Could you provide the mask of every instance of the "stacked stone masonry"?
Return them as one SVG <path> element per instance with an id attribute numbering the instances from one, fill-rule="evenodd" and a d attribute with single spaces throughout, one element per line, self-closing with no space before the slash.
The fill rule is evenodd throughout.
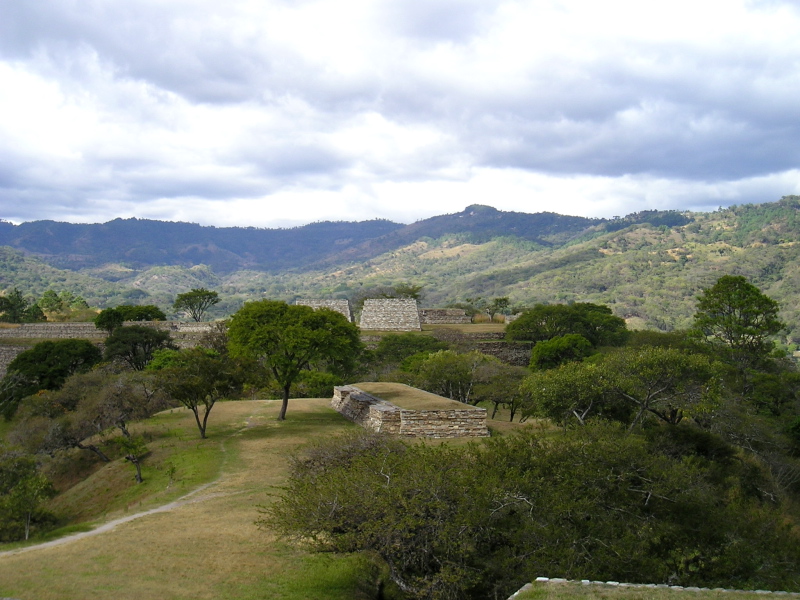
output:
<path id="1" fill-rule="evenodd" d="M 403 409 L 378 397 L 373 396 L 354 386 L 335 386 L 331 406 L 345 417 L 367 429 L 377 432 L 406 437 L 450 438 L 469 437 L 487 437 L 489 433 L 486 424 L 486 410 L 466 405 L 464 409 L 446 410 L 427 410 L 419 411 Z"/>
<path id="2" fill-rule="evenodd" d="M 412 299 L 367 299 L 364 303 L 359 326 L 363 330 L 390 331 L 421 331 L 420 315 L 416 300 Z"/>
<path id="3" fill-rule="evenodd" d="M 432 325 L 441 324 L 467 324 L 471 323 L 471 319 L 463 309 L 440 309 L 427 308 L 418 310 L 421 324 L 428 324 Z"/>
<path id="4" fill-rule="evenodd" d="M 93 323 L 24 323 L 0 328 L 0 339 L 86 339 L 101 345 L 107 335 L 105 331 L 97 329 Z M 175 344 L 181 348 L 188 348 L 196 345 L 201 337 L 212 330 L 213 324 L 205 322 L 147 321 L 145 322 L 126 322 L 125 325 L 141 325 L 169 332 Z M 0 376 L 5 375 L 9 363 L 22 351 L 32 346 L 16 346 L 0 345 Z"/>
<path id="5" fill-rule="evenodd" d="M 325 308 L 341 313 L 347 318 L 349 322 L 353 322 L 353 317 L 351 307 L 349 301 L 345 299 L 341 300 L 306 299 L 296 299 L 296 305 L 302 305 L 309 306 L 314 309 Z"/>

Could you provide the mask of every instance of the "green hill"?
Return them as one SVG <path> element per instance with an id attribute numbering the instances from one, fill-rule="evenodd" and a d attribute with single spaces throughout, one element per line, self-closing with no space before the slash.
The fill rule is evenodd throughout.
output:
<path id="1" fill-rule="evenodd" d="M 267 297 L 292 301 L 299 297 L 351 298 L 367 287 L 408 283 L 424 286 L 423 306 L 441 306 L 469 298 L 509 296 L 517 307 L 542 302 L 590 301 L 608 304 L 633 327 L 667 330 L 685 327 L 692 319 L 696 295 L 723 274 L 743 275 L 782 305 L 782 316 L 791 328 L 786 343 L 800 343 L 800 260 L 800 196 L 787 196 L 779 202 L 739 206 L 708 213 L 645 211 L 610 220 L 505 212 L 476 204 L 457 214 L 439 216 L 406 226 L 385 222 L 319 223 L 291 230 L 266 230 L 201 227 L 197 225 L 121 219 L 101 226 L 82 226 L 44 222 L 0 226 L 0 242 L 12 243 L 19 251 L 3 250 L 0 285 L 37 295 L 48 288 L 69 288 L 99 307 L 132 301 L 157 304 L 168 311 L 175 295 L 197 286 L 219 290 L 223 301 L 209 316 L 226 317 L 247 299 Z M 216 248 L 213 256 L 237 256 L 233 262 L 218 261 L 209 254 L 196 253 L 188 247 Z M 112 250 L 105 241 L 132 239 Z M 151 248 L 145 256 L 133 247 L 140 243 Z M 76 254 L 84 239 L 87 253 Z"/>

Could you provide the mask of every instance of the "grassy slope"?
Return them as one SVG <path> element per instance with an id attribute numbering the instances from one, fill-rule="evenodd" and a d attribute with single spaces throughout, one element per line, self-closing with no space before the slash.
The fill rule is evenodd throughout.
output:
<path id="1" fill-rule="evenodd" d="M 145 479 L 152 489 L 141 498 L 139 486 L 119 482 L 122 474 L 127 483 L 132 481 L 132 468 L 118 461 L 93 475 L 85 484 L 61 498 L 62 509 L 87 518 L 76 506 L 96 500 L 95 513 L 106 513 L 99 521 L 142 510 L 170 500 L 205 480 L 217 480 L 188 503 L 168 512 L 149 515 L 117 526 L 111 531 L 53 547 L 0 556 L 0 596 L 47 599 L 106 597 L 125 599 L 232 599 L 265 598 L 350 600 L 369 597 L 372 574 L 361 558 L 311 555 L 276 540 L 268 531 L 259 531 L 254 524 L 258 504 L 268 504 L 285 477 L 289 456 L 314 437 L 332 435 L 353 426 L 327 407 L 328 400 L 292 400 L 286 422 L 277 422 L 278 403 L 274 401 L 229 402 L 216 405 L 210 421 L 210 440 L 200 441 L 189 414 L 181 410 L 162 415 L 144 425 L 154 436 L 149 445 L 154 453 L 146 459 Z M 164 462 L 171 461 L 176 466 L 174 483 L 169 487 Z"/>
<path id="2" fill-rule="evenodd" d="M 621 587 L 597 585 L 589 585 L 585 586 L 578 583 L 535 583 L 531 589 L 518 594 L 513 600 L 673 600 L 721 600 L 732 596 L 730 592 L 707 590 L 709 591 L 688 591 L 673 589 L 664 589 Z M 737 592 L 733 596 L 738 600 L 749 600 L 764 599 L 764 594 Z"/>

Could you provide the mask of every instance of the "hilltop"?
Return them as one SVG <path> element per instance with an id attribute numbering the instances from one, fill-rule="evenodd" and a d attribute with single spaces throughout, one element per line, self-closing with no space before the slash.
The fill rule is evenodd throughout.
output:
<path id="1" fill-rule="evenodd" d="M 782 305 L 782 317 L 790 326 L 789 342 L 800 341 L 800 311 L 796 301 L 800 288 L 800 196 L 786 196 L 778 202 L 738 206 L 706 213 L 649 210 L 615 219 L 590 219 L 545 213 L 531 214 L 501 211 L 476 204 L 459 213 L 444 215 L 405 225 L 384 221 L 317 223 L 292 229 L 218 228 L 189 224 L 127 219 L 99 225 L 76 225 L 43 221 L 15 225 L 0 222 L 0 244 L 4 244 L 1 287 L 8 289 L 15 285 L 35 296 L 49 288 L 66 288 L 85 297 L 91 304 L 102 307 L 127 302 L 154 303 L 168 309 L 176 294 L 197 286 L 219 290 L 223 300 L 212 316 L 230 315 L 246 298 L 269 297 L 291 301 L 299 297 L 352 297 L 366 287 L 407 283 L 423 286 L 425 306 L 440 306 L 470 298 L 508 296 L 518 307 L 539 302 L 589 301 L 607 304 L 632 327 L 668 330 L 685 327 L 692 319 L 696 295 L 723 274 L 743 275 Z"/>

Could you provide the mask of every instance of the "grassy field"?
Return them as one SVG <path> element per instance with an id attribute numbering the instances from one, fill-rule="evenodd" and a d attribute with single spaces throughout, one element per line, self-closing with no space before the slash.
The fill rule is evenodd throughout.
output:
<path id="1" fill-rule="evenodd" d="M 599 585 L 584 585 L 573 582 L 566 583 L 538 582 L 533 584 L 531 589 L 514 596 L 514 600 L 663 600 L 718 600 L 734 598 L 738 600 L 753 600 L 765 598 L 764 593 L 748 592 L 736 592 L 707 590 L 699 591 L 666 588 L 628 587 L 622 587 Z"/>
<path id="2" fill-rule="evenodd" d="M 363 558 L 313 555 L 275 539 L 269 531 L 259 530 L 253 523 L 259 516 L 257 505 L 269 506 L 285 477 L 289 458 L 314 437 L 329 437 L 354 426 L 328 407 L 328 399 L 291 400 L 286 422 L 277 422 L 279 401 L 224 402 L 216 406 L 210 420 L 209 440 L 200 440 L 190 414 L 180 409 L 161 414 L 141 426 L 148 432 L 151 455 L 145 459 L 145 484 L 134 485 L 132 468 L 119 460 L 93 473 L 84 483 L 59 498 L 55 506 L 78 522 L 84 518 L 97 525 L 170 502 L 205 483 L 212 484 L 170 510 L 147 515 L 115 526 L 112 530 L 49 547 L 34 547 L 0 555 L 0 596 L 45 600 L 108 597 L 119 599 L 222 599 L 353 600 L 373 598 L 378 575 Z"/>

